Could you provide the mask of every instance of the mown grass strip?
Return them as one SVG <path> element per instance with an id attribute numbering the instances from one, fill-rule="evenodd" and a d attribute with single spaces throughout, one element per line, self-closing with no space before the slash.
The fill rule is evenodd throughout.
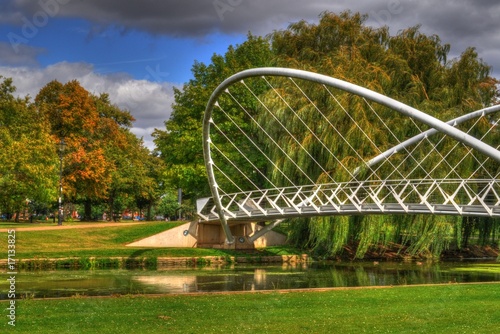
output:
<path id="1" fill-rule="evenodd" d="M 413 286 L 372 289 L 351 289 L 320 292 L 282 292 L 190 295 L 182 295 L 155 297 L 78 298 L 57 300 L 19 300 L 17 304 L 16 333 L 23 333 L 195 333 L 381 333 L 496 333 L 500 327 L 500 284 L 454 285 L 440 286 Z M 7 330 L 7 317 L 0 327 Z M 0 306 L 3 310 L 7 302 L 0 302 Z"/>

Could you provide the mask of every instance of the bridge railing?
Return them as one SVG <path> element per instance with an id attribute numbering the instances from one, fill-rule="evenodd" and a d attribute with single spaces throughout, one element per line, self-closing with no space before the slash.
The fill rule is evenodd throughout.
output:
<path id="1" fill-rule="evenodd" d="M 389 180 L 380 182 L 336 183 L 274 189 L 269 189 L 222 195 L 220 199 L 225 213 L 225 218 L 228 223 L 245 221 L 250 222 L 267 221 L 278 219 L 311 216 L 356 214 L 360 215 L 369 214 L 439 214 L 500 217 L 500 180 L 436 180 L 432 181 L 412 180 Z M 212 199 L 198 208 L 198 215 L 205 221 L 220 221 L 218 209 Z"/>

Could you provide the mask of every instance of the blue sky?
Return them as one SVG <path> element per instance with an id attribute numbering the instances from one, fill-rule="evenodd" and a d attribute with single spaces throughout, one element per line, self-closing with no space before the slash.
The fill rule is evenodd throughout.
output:
<path id="1" fill-rule="evenodd" d="M 203 62 L 210 62 L 210 57 L 215 53 L 224 53 L 229 44 L 240 43 L 245 40 L 245 35 L 236 34 L 228 36 L 215 33 L 203 37 L 203 39 L 174 37 L 166 35 L 152 35 L 146 32 L 137 30 L 124 31 L 118 27 L 107 27 L 101 31 L 94 32 L 92 23 L 81 19 L 53 19 L 26 43 L 21 43 L 40 49 L 36 59 L 40 68 L 63 62 L 75 63 L 82 62 L 92 64 L 96 72 L 101 74 L 126 73 L 135 79 L 143 79 L 160 81 L 185 82 L 190 79 L 190 70 L 195 60 Z M 22 37 L 22 27 L 4 25 L 1 32 L 1 36 L 6 36 L 9 43 L 9 31 Z"/>
<path id="2" fill-rule="evenodd" d="M 37 65 L 42 68 L 62 62 L 77 63 L 82 62 L 94 65 L 96 73 L 104 74 L 121 73 L 126 73 L 137 79 L 178 82 L 182 83 L 190 80 L 190 71 L 194 61 L 209 62 L 214 53 L 220 54 L 225 52 L 229 45 L 241 43 L 246 39 L 246 34 L 223 34 L 215 32 L 199 37 L 180 37 L 165 35 L 154 35 L 148 32 L 134 29 L 128 30 L 117 26 L 95 27 L 93 23 L 83 19 L 57 18 L 47 19 L 47 24 L 40 28 L 35 25 L 35 21 L 32 16 L 29 20 L 35 28 L 34 30 L 24 19 L 21 26 L 17 24 L 0 24 L 0 41 L 9 44 L 16 54 L 18 50 L 24 53 L 23 47 L 30 47 L 33 53 L 32 57 L 26 60 L 25 65 Z M 14 60 L 10 63 L 16 64 L 19 60 Z M 0 61 L 8 64 L 9 60 Z"/>
<path id="3" fill-rule="evenodd" d="M 500 5 L 497 0 L 443 0 L 438 2 L 429 0 L 339 0 L 335 1 L 321 0 L 300 1 L 294 0 L 116 0 L 0 0 L 0 75 L 13 78 L 19 94 L 33 96 L 49 81 L 56 79 L 62 82 L 77 79 L 88 90 L 94 93 L 108 92 L 113 103 L 130 111 L 137 120 L 132 131 L 144 140 L 148 147 L 153 148 L 151 133 L 155 128 L 164 128 L 163 122 L 170 116 L 173 99 L 173 87 L 181 88 L 191 77 L 191 68 L 195 61 L 209 63 L 213 53 L 223 54 L 229 46 L 242 43 L 249 31 L 256 35 L 265 35 L 275 30 L 284 29 L 290 23 L 303 19 L 316 23 L 319 14 L 324 11 L 340 12 L 348 9 L 370 15 L 367 23 L 375 27 L 386 25 L 394 32 L 420 23 L 422 32 L 440 35 L 442 42 L 452 44 L 451 56 L 457 56 L 469 46 L 476 47 L 480 56 L 494 68 L 493 76 L 500 77 Z"/>

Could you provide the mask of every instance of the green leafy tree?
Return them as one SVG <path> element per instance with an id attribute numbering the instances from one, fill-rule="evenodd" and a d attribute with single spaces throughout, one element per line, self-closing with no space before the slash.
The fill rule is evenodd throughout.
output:
<path id="1" fill-rule="evenodd" d="M 268 41 L 266 39 L 249 35 L 247 41 L 236 47 L 230 47 L 224 56 L 214 55 L 210 65 L 196 62 L 191 70 L 194 78 L 184 85 L 182 90 L 174 89 L 175 101 L 171 118 L 165 122 L 166 130 L 158 130 L 154 131 L 155 143 L 160 156 L 166 163 L 166 181 L 173 190 L 181 188 L 186 198 L 193 200 L 199 197 L 210 195 L 203 157 L 202 140 L 202 121 L 207 102 L 212 92 L 225 78 L 242 70 L 255 67 L 270 66 L 273 62 L 273 58 Z"/>
<path id="2" fill-rule="evenodd" d="M 46 203 L 55 202 L 57 187 L 57 166 L 56 143 L 50 135 L 47 119 L 39 113 L 28 97 L 24 98 L 17 98 L 13 96 L 15 89 L 11 79 L 4 79 L 0 86 L 0 148 L 0 207 L 0 211 L 10 213 L 18 213 L 28 208 L 27 203 Z"/>
<path id="3" fill-rule="evenodd" d="M 162 195 L 159 202 L 157 206 L 157 212 L 169 219 L 175 216 L 178 209 L 179 209 L 178 196 L 177 192 L 171 191 L 167 191 L 166 193 Z"/>

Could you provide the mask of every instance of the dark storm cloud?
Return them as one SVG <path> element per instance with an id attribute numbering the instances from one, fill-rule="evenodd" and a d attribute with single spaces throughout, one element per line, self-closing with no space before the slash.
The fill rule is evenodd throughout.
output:
<path id="1" fill-rule="evenodd" d="M 42 10 L 60 16 L 84 18 L 99 25 L 115 25 L 127 29 L 136 29 L 155 34 L 189 37 L 202 37 L 208 33 L 219 31 L 225 33 L 244 33 L 269 28 L 268 32 L 300 19 L 315 20 L 321 12 L 328 11 L 338 12 L 348 9 L 371 15 L 371 22 L 387 25 L 396 24 L 401 25 L 407 22 L 411 25 L 418 23 L 429 24 L 442 31 L 466 35 L 481 33 L 483 29 L 498 28 L 496 20 L 499 16 L 500 2 L 492 0 L 479 1 L 465 0 L 444 0 L 439 2 L 427 0 L 395 0 L 355 1 L 339 0 L 335 1 L 321 0 L 312 1 L 292 0 L 145 0 L 138 1 L 109 0 L 8 0 L 1 6 L 3 14 L 1 20 L 6 21 L 19 19 L 22 13 L 29 18 Z"/>
<path id="2" fill-rule="evenodd" d="M 109 0 L 6 0 L 0 7 L 2 11 L 1 22 L 19 21 L 23 15 L 29 19 L 44 11 L 51 15 L 83 18 L 101 26 L 115 25 L 127 29 L 136 29 L 150 33 L 183 37 L 202 37 L 209 33 L 217 31 L 224 33 L 245 33 L 251 31 L 262 33 L 269 33 L 299 19 L 315 20 L 321 12 L 328 11 L 338 12 L 348 9 L 371 15 L 371 23 L 382 25 L 396 25 L 401 28 L 420 23 L 456 37 L 461 37 L 481 34 L 486 30 L 498 30 L 497 19 L 500 15 L 500 2 L 493 0 L 476 1 L 470 0 L 445 0 L 441 1 L 419 0 L 373 0 L 357 1 L 339 0 L 335 1 L 321 0 L 304 1 L 300 0 L 145 0 L 138 1 Z"/>
<path id="3" fill-rule="evenodd" d="M 21 65 L 28 66 L 34 66 L 38 65 L 37 57 L 45 51 L 40 48 L 33 47 L 25 45 L 17 45 L 18 51 L 17 53 L 10 43 L 0 42 L 0 66 L 17 66 Z"/>
<path id="4" fill-rule="evenodd" d="M 445 0 L 441 1 L 421 0 L 401 1 L 402 11 L 400 15 L 395 15 L 389 24 L 392 28 L 393 33 L 400 29 L 419 24 L 421 25 L 421 31 L 429 35 L 438 35 L 443 43 L 447 43 L 451 45 L 450 57 L 457 57 L 468 47 L 475 47 L 480 57 L 493 68 L 496 77 L 500 77 L 500 60 L 498 56 L 500 48 L 500 24 L 498 20 L 500 16 L 500 2 L 493 0 L 478 1 L 468 0 Z"/>
<path id="5" fill-rule="evenodd" d="M 248 0 L 149 0 L 135 1 L 113 0 L 9 0 L 4 6 L 3 22 L 19 19 L 19 13 L 23 13 L 26 17 L 30 18 L 46 8 L 62 17 L 78 17 L 83 18 L 102 26 L 113 25 L 119 26 L 125 29 L 136 29 L 155 34 L 160 34 L 181 37 L 202 37 L 212 32 L 233 33 L 245 33 L 250 30 L 254 31 L 269 28 L 269 32 L 276 28 L 276 24 L 281 25 L 299 19 L 317 18 L 318 14 L 326 10 L 337 10 L 342 7 L 335 2 L 325 0 L 304 2 L 299 0 L 282 1 Z"/>
<path id="6" fill-rule="evenodd" d="M 500 3 L 497 1 L 467 1 L 469 0 L 455 1 L 448 0 L 437 2 L 426 1 L 419 2 L 413 6 L 415 21 L 421 24 L 424 29 L 433 30 L 442 34 L 454 40 L 458 41 L 462 39 L 479 38 L 498 32 L 500 27 L 498 20 L 500 13 Z"/>
<path id="7" fill-rule="evenodd" d="M 367 23 L 375 27 L 389 26 L 393 34 L 402 29 L 419 24 L 423 33 L 439 35 L 444 43 L 452 44 L 452 55 L 457 56 L 468 46 L 475 46 L 481 54 L 490 55 L 485 60 L 500 71 L 500 60 L 491 57 L 499 47 L 500 25 L 498 21 L 500 14 L 500 2 L 493 0 L 476 1 L 472 0 L 363 0 L 356 1 L 342 0 L 313 0 L 309 1 L 295 0 L 138 0 L 14 0 L 2 1 L 0 22 L 17 22 L 21 25 L 23 16 L 30 19 L 44 11 L 52 16 L 82 18 L 94 23 L 94 32 L 102 31 L 111 26 L 120 28 L 124 32 L 131 30 L 145 31 L 151 34 L 202 39 L 211 33 L 218 32 L 226 34 L 244 34 L 250 31 L 255 34 L 267 34 L 275 30 L 284 29 L 289 24 L 299 20 L 316 21 L 319 14 L 325 11 L 338 12 L 348 10 L 370 15 Z"/>

